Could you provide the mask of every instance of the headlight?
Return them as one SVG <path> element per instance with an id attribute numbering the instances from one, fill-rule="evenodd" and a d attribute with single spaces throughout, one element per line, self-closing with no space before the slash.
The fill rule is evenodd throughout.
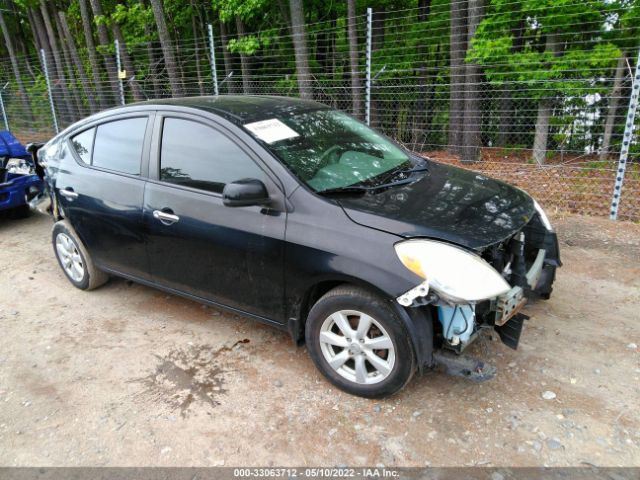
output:
<path id="1" fill-rule="evenodd" d="M 405 267 L 428 282 L 429 287 L 445 299 L 455 303 L 468 303 L 493 298 L 509 291 L 511 287 L 495 269 L 479 256 L 457 247 L 442 242 L 427 240 L 408 240 L 395 245 L 396 253 Z"/>
<path id="2" fill-rule="evenodd" d="M 30 163 L 23 159 L 13 158 L 8 160 L 6 167 L 7 171 L 10 173 L 22 175 L 31 175 L 35 174 L 35 170 Z"/>
<path id="3" fill-rule="evenodd" d="M 538 203 L 538 202 L 534 200 L 534 205 L 536 210 L 539 215 L 542 222 L 544 226 L 547 230 L 551 231 L 554 229 L 553 228 L 547 216 L 542 208 Z"/>

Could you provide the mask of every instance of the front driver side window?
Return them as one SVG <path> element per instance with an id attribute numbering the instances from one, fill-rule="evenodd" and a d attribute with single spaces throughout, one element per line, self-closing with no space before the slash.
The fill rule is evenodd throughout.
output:
<path id="1" fill-rule="evenodd" d="M 232 140 L 210 127 L 194 121 L 175 118 L 165 118 L 163 124 L 160 160 L 160 180 L 167 182 L 213 192 L 221 193 L 226 183 L 246 178 L 256 178 L 264 181 L 264 173 L 247 154 L 236 145 Z"/>

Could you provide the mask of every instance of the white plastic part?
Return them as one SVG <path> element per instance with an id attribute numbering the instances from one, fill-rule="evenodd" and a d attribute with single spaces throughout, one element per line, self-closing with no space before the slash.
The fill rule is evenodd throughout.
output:
<path id="1" fill-rule="evenodd" d="M 428 294 L 429 290 L 429 285 L 427 280 L 397 298 L 398 303 L 403 306 L 407 307 L 411 306 L 415 299 L 419 297 L 424 297 Z"/>
<path id="2" fill-rule="evenodd" d="M 538 203 L 538 202 L 534 200 L 534 205 L 536 210 L 539 215 L 544 226 L 548 231 L 552 231 L 554 229 L 553 228 L 546 214 L 542 208 Z"/>
<path id="3" fill-rule="evenodd" d="M 428 240 L 408 240 L 395 245 L 396 253 L 405 266 L 413 265 L 418 262 L 430 288 L 444 299 L 452 303 L 461 303 L 465 304 L 493 298 L 509 291 L 511 287 L 495 269 L 478 255 L 443 242 Z"/>

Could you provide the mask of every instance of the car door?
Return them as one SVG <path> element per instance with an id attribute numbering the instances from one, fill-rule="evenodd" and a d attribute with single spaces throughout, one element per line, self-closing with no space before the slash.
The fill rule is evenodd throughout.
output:
<path id="1" fill-rule="evenodd" d="M 138 113 L 109 119 L 72 133 L 63 146 L 61 153 L 62 159 L 56 182 L 57 196 L 65 216 L 70 222 L 84 243 L 98 266 L 120 273 L 141 278 L 148 278 L 148 265 L 142 226 L 142 209 L 145 181 L 143 157 L 148 156 L 151 122 L 149 113 Z"/>
<path id="2" fill-rule="evenodd" d="M 284 322 L 283 303 L 284 291 L 283 272 L 286 213 L 284 208 L 266 208 L 258 206 L 228 207 L 223 205 L 222 191 L 226 183 L 245 178 L 255 178 L 263 181 L 275 205 L 285 201 L 276 179 L 250 149 L 225 129 L 198 116 L 171 114 L 157 115 L 148 182 L 144 198 L 144 221 L 148 234 L 147 251 L 153 280 L 167 287 L 269 319 Z"/>

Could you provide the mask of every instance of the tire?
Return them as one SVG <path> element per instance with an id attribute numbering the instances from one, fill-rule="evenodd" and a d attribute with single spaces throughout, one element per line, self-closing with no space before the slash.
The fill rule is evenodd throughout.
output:
<path id="1" fill-rule="evenodd" d="M 409 335 L 401 320 L 384 299 L 366 290 L 357 287 L 345 285 L 334 288 L 318 300 L 309 313 L 305 329 L 305 341 L 312 360 L 323 375 L 334 385 L 347 393 L 368 398 L 379 398 L 394 394 L 403 388 L 410 380 L 415 370 L 416 361 Z M 364 335 L 356 330 L 361 324 Z M 390 348 L 372 349 L 373 345 Z"/>
<path id="2" fill-rule="evenodd" d="M 56 223 L 53 228 L 52 235 L 52 241 L 54 252 L 59 264 L 69 281 L 77 288 L 84 290 L 92 290 L 106 283 L 109 278 L 107 274 L 97 269 L 94 264 L 84 245 L 79 238 L 71 226 L 65 219 Z"/>
<path id="3" fill-rule="evenodd" d="M 27 218 L 30 214 L 30 210 L 29 206 L 25 204 L 18 207 L 13 208 L 9 211 L 9 215 L 11 219 L 22 219 Z"/>

